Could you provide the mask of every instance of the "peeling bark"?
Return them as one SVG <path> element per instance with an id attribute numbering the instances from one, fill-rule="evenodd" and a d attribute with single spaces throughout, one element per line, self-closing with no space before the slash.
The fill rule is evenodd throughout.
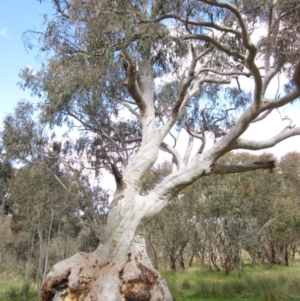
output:
<path id="1" fill-rule="evenodd" d="M 57 264 L 48 275 L 43 287 L 43 292 L 40 300 L 43 301 L 79 301 L 84 300 L 97 301 L 108 300 L 112 301 L 116 300 L 137 301 L 157 301 L 162 300 L 171 301 L 172 298 L 165 282 L 158 272 L 154 269 L 147 255 L 143 236 L 140 233 L 135 239 L 126 258 L 108 261 L 102 266 L 98 260 L 96 253 L 79 253 L 68 259 Z"/>

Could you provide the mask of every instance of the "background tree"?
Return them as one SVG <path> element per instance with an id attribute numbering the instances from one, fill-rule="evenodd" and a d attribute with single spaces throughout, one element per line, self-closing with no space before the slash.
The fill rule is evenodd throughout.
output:
<path id="1" fill-rule="evenodd" d="M 289 126 L 275 136 L 264 141 L 251 141 L 240 138 L 251 123 L 265 118 L 271 111 L 295 100 L 300 96 L 300 82 L 298 1 L 259 2 L 255 1 L 235 1 L 223 2 L 207 0 L 177 1 L 101 1 L 89 0 L 85 2 L 62 0 L 53 0 L 55 14 L 46 20 L 45 32 L 28 32 L 27 36 L 38 35 L 42 51 L 49 55 L 46 64 L 36 73 L 26 69 L 22 71 L 23 85 L 42 98 L 40 106 L 42 120 L 52 125 L 66 124 L 71 127 L 79 127 L 84 132 L 80 140 L 90 164 L 98 170 L 105 168 L 112 172 L 116 181 L 116 189 L 105 229 L 96 252 L 88 254 L 79 253 L 57 264 L 48 275 L 44 284 L 41 300 L 63 300 L 67 294 L 69 298 L 99 300 L 172 300 L 171 296 L 164 282 L 148 259 L 143 238 L 139 229 L 161 212 L 177 193 L 200 178 L 214 174 L 225 174 L 243 172 L 259 169 L 274 169 L 274 160 L 266 160 L 235 164 L 222 164 L 217 161 L 229 151 L 239 149 L 257 150 L 270 147 L 289 137 L 300 134 L 300 128 Z M 146 195 L 140 194 L 143 180 L 157 159 L 160 149 L 172 154 L 177 167 Z M 179 131 L 186 129 L 189 135 L 200 140 L 201 144 L 191 158 L 192 139 L 185 156 L 181 157 L 175 147 L 167 144 L 167 138 L 175 128 Z M 289 78 L 283 97 L 265 95 L 271 80 L 282 72 Z M 266 30 L 257 43 L 252 42 L 251 36 L 259 24 Z M 241 76 L 249 78 L 253 87 L 252 95 L 245 89 L 240 81 Z M 206 147 L 207 130 L 215 134 L 215 143 L 211 148 Z M 9 130 L 9 120 L 5 126 L 4 133 Z"/>
<path id="2" fill-rule="evenodd" d="M 9 185 L 10 181 L 13 176 L 13 169 L 12 165 L 10 161 L 4 158 L 4 159 L 0 161 L 0 195 L 1 203 L 0 212 L 0 216 L 4 216 L 8 214 L 10 210 L 10 209 L 7 203 L 7 199 L 9 191 Z"/>

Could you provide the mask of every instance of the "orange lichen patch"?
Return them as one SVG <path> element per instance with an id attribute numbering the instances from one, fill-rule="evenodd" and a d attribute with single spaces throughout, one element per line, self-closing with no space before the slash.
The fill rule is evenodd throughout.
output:
<path id="1" fill-rule="evenodd" d="M 68 279 L 69 274 L 70 276 L 71 268 L 70 268 L 66 270 L 61 274 L 59 275 L 58 276 L 47 279 L 46 280 L 43 285 L 41 297 L 40 301 L 51 301 L 55 293 L 55 288 L 59 287 L 59 288 L 63 289 L 67 287 Z"/>
<path id="2" fill-rule="evenodd" d="M 146 284 L 141 281 L 137 281 L 139 282 L 127 283 L 122 285 L 121 289 L 121 293 L 124 297 L 126 301 L 139 301 L 141 300 L 146 301 L 150 300 L 151 295 L 150 294 L 149 290 Z"/>
<path id="3" fill-rule="evenodd" d="M 150 300 L 151 296 L 150 292 L 157 284 L 158 286 L 157 274 L 147 267 L 140 263 L 136 261 L 129 261 L 125 266 L 120 272 L 120 278 L 123 284 L 120 289 L 120 292 L 126 301 L 136 301 L 141 300 L 145 301 Z"/>
<path id="4" fill-rule="evenodd" d="M 68 293 L 65 298 L 64 301 L 83 301 L 87 295 L 88 293 L 88 289 L 86 290 L 74 290 L 68 289 Z"/>
<path id="5" fill-rule="evenodd" d="M 45 282 L 43 286 L 42 295 L 40 301 L 48 301 L 53 300 L 54 296 L 61 298 L 58 300 L 71 301 L 84 301 L 91 287 L 98 277 L 101 268 L 98 263 L 96 259 L 92 256 L 90 256 L 86 253 L 80 253 L 82 261 L 72 268 L 69 268 L 58 276 L 50 276 Z M 70 278 L 73 284 L 70 289 L 69 284 Z M 72 288 L 75 282 L 76 289 Z M 51 274 L 55 273 L 54 269 Z"/>
<path id="6" fill-rule="evenodd" d="M 148 268 L 140 263 L 137 263 L 138 267 L 141 271 L 143 276 L 146 280 L 147 285 L 150 290 L 153 288 L 153 287 L 157 282 L 158 275 L 156 274 Z"/>

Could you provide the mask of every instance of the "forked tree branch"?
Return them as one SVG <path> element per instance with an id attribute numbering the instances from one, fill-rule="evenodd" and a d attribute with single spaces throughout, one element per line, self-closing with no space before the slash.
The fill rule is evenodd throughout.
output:
<path id="1" fill-rule="evenodd" d="M 250 123 L 255 123 L 264 119 L 274 110 L 272 109 L 270 109 L 266 111 L 255 119 L 256 120 L 254 120 Z"/>
<path id="2" fill-rule="evenodd" d="M 182 169 L 183 166 L 185 166 L 184 162 L 178 152 L 172 147 L 166 143 L 164 142 L 162 142 L 160 148 L 160 149 L 169 153 L 173 156 L 175 163 L 176 161 L 177 169 Z"/>
<path id="3" fill-rule="evenodd" d="M 126 72 L 127 78 L 127 88 L 129 93 L 132 97 L 141 111 L 143 112 L 145 109 L 146 104 L 142 94 L 141 88 L 139 84 L 138 76 L 138 66 L 137 64 L 125 49 L 120 53 L 123 55 L 124 67 Z"/>

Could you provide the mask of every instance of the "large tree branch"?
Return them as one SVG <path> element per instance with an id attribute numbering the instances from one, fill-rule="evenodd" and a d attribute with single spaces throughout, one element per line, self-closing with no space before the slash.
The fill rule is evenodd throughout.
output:
<path id="1" fill-rule="evenodd" d="M 188 74 L 183 83 L 179 91 L 178 96 L 173 107 L 172 112 L 173 114 L 177 114 L 179 111 L 183 101 L 186 93 L 192 82 L 195 78 L 195 71 L 196 65 L 198 61 L 198 58 L 195 52 L 193 45 L 191 45 L 192 58 L 190 66 L 188 72 Z"/>
<path id="2" fill-rule="evenodd" d="M 289 127 L 289 128 L 283 131 L 277 135 L 271 138 L 261 141 L 256 141 L 248 140 L 240 138 L 238 139 L 232 149 L 240 149 L 255 150 L 259 150 L 269 148 L 274 146 L 280 142 L 288 138 L 295 136 L 300 135 L 300 127 L 293 128 Z"/>
<path id="3" fill-rule="evenodd" d="M 159 148 L 163 138 L 161 137 L 156 125 L 154 101 L 154 84 L 152 68 L 150 61 L 145 58 L 139 67 L 137 61 L 134 61 L 129 53 L 123 49 L 122 54 L 124 58 L 125 68 L 127 72 L 127 85 L 128 91 L 135 101 L 139 109 L 142 137 L 141 145 L 139 149 L 125 169 L 123 175 L 124 181 L 128 186 L 137 190 L 139 189 L 144 177 L 156 160 L 159 152 Z"/>
<path id="4" fill-rule="evenodd" d="M 263 161 L 253 162 L 248 164 L 230 165 L 223 165 L 212 162 L 210 154 L 206 153 L 198 155 L 201 156 L 201 160 L 194 159 L 190 165 L 183 168 L 174 172 L 169 175 L 159 184 L 156 187 L 148 196 L 150 199 L 153 198 L 159 199 L 156 205 L 158 208 L 152 208 L 152 213 L 162 208 L 167 204 L 169 200 L 181 190 L 189 185 L 199 178 L 212 174 L 224 174 L 237 173 L 251 171 L 258 169 L 267 169 L 272 170 L 275 166 L 274 161 Z"/>
<path id="5" fill-rule="evenodd" d="M 137 62 L 134 62 L 133 58 L 132 58 L 126 50 L 124 50 L 121 52 L 123 56 L 124 66 L 126 72 L 127 78 L 127 85 L 128 91 L 142 112 L 145 110 L 146 104 L 146 100 L 143 98 L 141 88 L 139 85 L 138 78 L 138 71 L 139 73 Z"/>
<path id="6" fill-rule="evenodd" d="M 294 100 L 300 96 L 300 61 L 296 64 L 295 69 L 292 78 L 292 82 L 295 84 L 296 88 L 295 90 L 288 94 L 280 98 L 274 100 L 264 99 L 261 111 L 265 111 L 266 110 L 280 107 Z"/>
<path id="7" fill-rule="evenodd" d="M 142 76 L 142 81 L 140 84 L 142 92 L 147 101 L 151 103 L 153 101 L 154 91 L 154 83 L 152 67 L 150 62 L 149 59 L 144 59 L 142 64 L 141 65 L 140 70 L 141 68 L 140 72 Z"/>
<path id="8" fill-rule="evenodd" d="M 172 114 L 171 118 L 170 118 L 162 129 L 161 131 L 162 139 L 165 137 L 177 120 L 181 111 L 182 107 L 187 103 L 192 96 L 193 95 L 198 92 L 198 87 L 195 88 L 195 84 L 193 85 L 194 87 L 191 92 L 187 94 L 187 91 L 190 86 L 195 78 L 195 71 L 196 65 L 198 61 L 201 56 L 197 56 L 194 48 L 191 44 L 192 59 L 189 67 L 188 74 L 183 83 L 178 93 L 177 100 L 176 98 L 175 103 L 172 109 Z"/>
<path id="9" fill-rule="evenodd" d="M 265 94 L 269 84 L 276 74 L 278 74 L 279 70 L 281 66 L 277 66 L 276 68 L 270 68 L 268 72 L 266 69 L 266 73 L 263 79 L 262 86 L 262 97 Z"/>
<path id="10" fill-rule="evenodd" d="M 164 142 L 162 142 L 160 148 L 165 151 L 171 154 L 173 157 L 176 163 L 177 167 L 177 169 L 183 169 L 181 168 L 185 165 L 184 162 L 178 152 L 172 147 L 166 143 Z"/>
<path id="11" fill-rule="evenodd" d="M 259 114 L 258 110 L 255 109 L 253 105 L 252 105 L 246 109 L 239 119 L 234 127 L 220 140 L 213 146 L 211 150 L 207 151 L 212 152 L 213 160 L 216 160 L 227 152 L 233 149 L 237 139 L 246 131 L 249 126 L 249 125 Z"/>
<path id="12" fill-rule="evenodd" d="M 289 103 L 299 97 L 300 97 L 300 89 L 297 89 L 292 92 L 282 97 L 275 100 L 268 99 L 264 98 L 264 99 L 261 110 L 260 111 L 262 112 L 266 110 L 277 108 L 281 107 Z"/>
<path id="13" fill-rule="evenodd" d="M 251 171 L 259 169 L 268 169 L 271 171 L 275 166 L 275 162 L 274 160 L 270 160 L 268 161 L 259 161 L 246 164 L 228 165 L 215 164 L 213 168 L 213 173 L 216 174 L 226 174 L 239 173 Z"/>
<path id="14" fill-rule="evenodd" d="M 279 26 L 278 17 L 275 5 L 273 3 L 270 7 L 269 11 L 268 22 L 268 27 L 267 40 L 266 47 L 264 55 L 265 67 L 265 71 L 266 75 L 268 74 L 272 74 L 272 71 L 275 71 L 271 69 L 271 58 L 273 45 L 273 41 L 275 41 L 279 31 Z M 264 89 L 263 96 L 265 92 L 265 90 Z M 267 85 L 265 85 L 266 89 Z"/>

